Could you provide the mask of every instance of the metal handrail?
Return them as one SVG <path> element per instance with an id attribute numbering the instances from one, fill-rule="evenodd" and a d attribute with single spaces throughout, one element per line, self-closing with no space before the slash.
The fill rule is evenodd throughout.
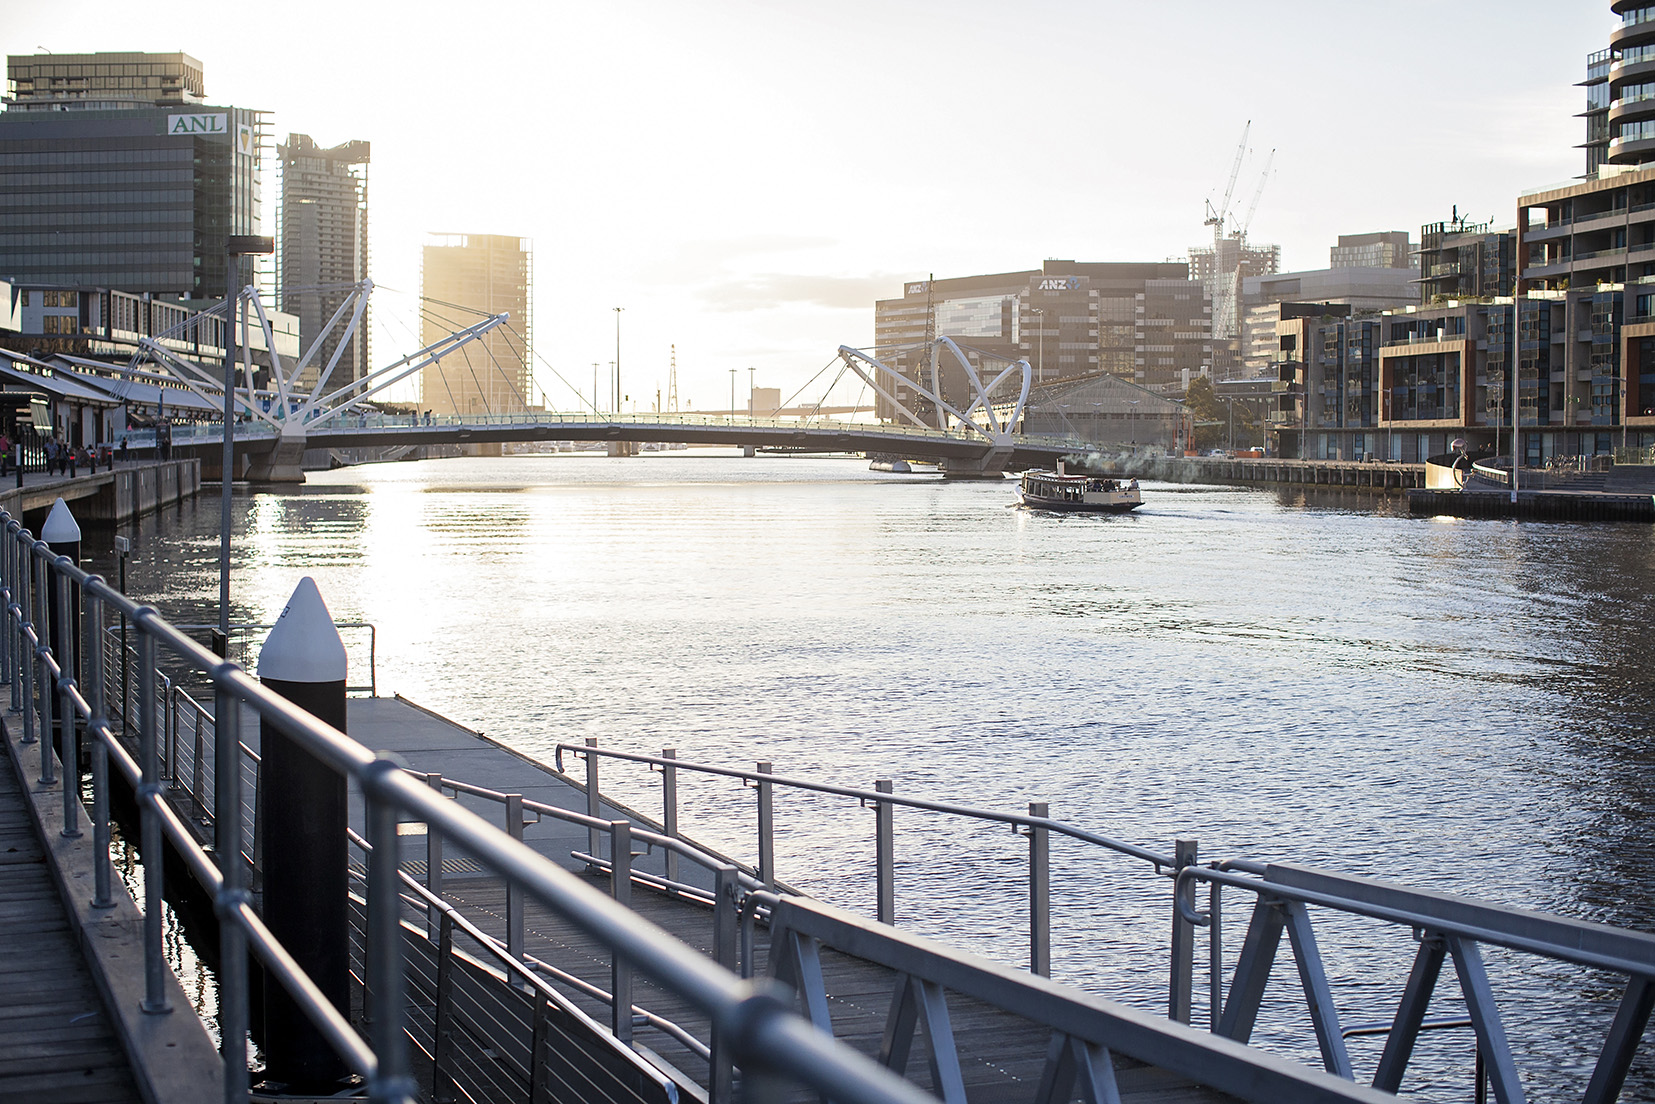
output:
<path id="1" fill-rule="evenodd" d="M 363 621 L 334 622 L 336 629 L 368 629 L 368 656 L 369 680 L 367 684 L 347 684 L 347 693 L 366 693 L 370 696 L 377 696 L 377 629 L 375 624 Z M 232 633 L 250 633 L 275 629 L 275 623 L 236 623 L 229 626 Z M 175 628 L 188 632 L 203 631 L 217 631 L 217 624 L 175 624 Z"/>
<path id="2" fill-rule="evenodd" d="M 613 1004 L 613 994 L 532 956 L 514 957 L 506 945 L 482 930 L 449 901 L 422 885 L 404 870 L 399 869 L 398 874 L 405 887 L 404 900 L 410 905 L 436 911 L 488 952 L 506 973 L 548 995 L 555 996 L 555 992 L 540 975 L 546 975 L 606 1004 Z M 709 1056 L 710 1048 L 677 1023 L 634 1004 L 630 1010 L 634 1018 L 662 1031 L 704 1058 Z M 346 830 L 350 842 L 365 854 L 371 854 L 373 846 L 353 830 Z M 353 867 L 349 874 L 359 882 L 364 880 L 360 872 Z"/>
<path id="3" fill-rule="evenodd" d="M 727 864 L 727 860 L 683 839 L 639 828 L 634 824 L 630 829 L 630 838 L 689 859 L 710 871 L 716 871 Z M 587 827 L 605 833 L 612 832 L 614 821 L 527 799 L 521 799 L 521 806 L 524 811 Z M 409 775 L 425 781 L 436 779 L 440 788 L 506 805 L 516 795 L 458 781 L 447 777 L 408 770 Z M 761 889 L 764 883 L 742 872 L 741 882 L 749 889 Z M 694 890 L 690 885 L 668 881 L 675 889 Z M 634 875 L 641 880 L 646 876 Z M 577 853 L 574 857 L 586 857 Z"/>
<path id="4" fill-rule="evenodd" d="M 555 747 L 555 764 L 558 771 L 564 774 L 563 755 L 566 750 L 582 757 L 587 754 L 656 766 L 666 766 L 758 784 L 762 783 L 856 799 L 868 805 L 889 805 L 1006 824 L 1016 828 L 1039 828 L 1151 863 L 1158 873 L 1169 874 L 1177 868 L 1176 860 L 1171 856 L 1070 825 L 1048 817 L 1005 812 L 924 799 L 902 797 L 890 792 L 858 789 L 768 773 L 710 766 L 679 759 L 607 750 L 585 745 L 559 742 Z"/>
<path id="5" fill-rule="evenodd" d="M 408 1057 L 397 838 L 398 819 L 417 819 L 435 827 L 488 867 L 708 1015 L 737 1065 L 790 1077 L 833 1099 L 862 1104 L 927 1104 L 928 1095 L 863 1056 L 819 1034 L 773 993 L 743 981 L 417 780 L 261 685 L 235 664 L 219 659 L 147 606 L 141 606 L 33 537 L 17 520 L 0 511 L 7 539 L 0 542 L 0 596 L 5 598 L 9 631 L 0 634 L 7 674 L 19 685 L 26 735 L 42 720 L 42 760 L 51 764 L 52 690 L 80 717 L 93 744 L 94 825 L 99 888 L 109 873 L 106 757 L 113 756 L 137 791 L 145 888 L 143 944 L 146 981 L 145 1012 L 167 1012 L 161 905 L 163 839 L 170 840 L 192 875 L 213 895 L 220 922 L 223 1079 L 225 1101 L 247 1100 L 246 1036 L 249 1010 L 245 958 L 248 949 L 259 957 L 350 1067 L 365 1077 L 371 1101 L 402 1103 L 416 1097 Z M 160 783 L 154 688 L 157 646 L 210 679 L 215 689 L 215 742 L 222 762 L 237 756 L 241 703 L 324 764 L 354 780 L 363 796 L 368 843 L 366 970 L 369 1012 L 376 1027 L 371 1047 L 362 1041 L 262 926 L 243 887 L 240 770 L 217 771 L 217 809 L 238 814 L 216 818 L 216 857 L 209 857 L 166 802 Z M 105 715 L 101 647 L 85 648 L 89 700 L 73 678 L 75 641 L 60 662 L 36 632 L 55 590 L 60 614 L 77 605 L 85 640 L 93 643 L 107 611 L 125 617 L 138 634 L 141 713 L 138 760 L 130 758 Z M 79 833 L 78 770 L 65 770 L 64 833 Z M 63 725 L 64 762 L 75 762 L 75 724 Z M 32 700 L 38 662 L 40 699 Z"/>
<path id="6" fill-rule="evenodd" d="M 1052 962 L 1050 839 L 1054 833 L 1152 864 L 1157 874 L 1169 876 L 1180 866 L 1197 861 L 1198 848 L 1195 840 L 1180 840 L 1171 856 L 1051 819 L 1045 802 L 1030 802 L 1028 815 L 895 795 L 891 779 L 877 780 L 873 791 L 775 775 L 769 762 L 760 762 L 755 772 L 680 760 L 672 748 L 657 756 L 600 749 L 591 737 L 583 744 L 559 743 L 554 746 L 554 766 L 561 777 L 586 791 L 588 814 L 597 815 L 601 800 L 599 761 L 604 758 L 648 765 L 662 774 L 665 835 L 677 836 L 677 772 L 681 770 L 738 780 L 757 789 L 757 862 L 753 868 L 765 889 L 786 889 L 776 876 L 773 789 L 777 785 L 805 792 L 855 799 L 875 812 L 875 915 L 881 923 L 896 924 L 894 808 L 900 807 L 1006 825 L 1028 839 L 1029 971 L 1050 977 Z M 1188 1023 L 1192 1004 L 1194 928 L 1174 909 L 1169 948 L 1168 1016 Z M 585 782 L 578 781 L 564 771 L 564 752 L 586 758 Z M 589 850 L 597 851 L 597 833 L 593 831 Z"/>

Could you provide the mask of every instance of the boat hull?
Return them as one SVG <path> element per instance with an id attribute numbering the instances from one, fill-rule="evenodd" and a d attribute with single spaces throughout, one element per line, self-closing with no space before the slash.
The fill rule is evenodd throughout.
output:
<path id="1" fill-rule="evenodd" d="M 1141 498 L 1123 498 L 1111 501 L 1079 501 L 1050 499 L 1035 495 L 1021 494 L 1021 503 L 1025 508 L 1059 512 L 1125 514 L 1141 505 Z"/>

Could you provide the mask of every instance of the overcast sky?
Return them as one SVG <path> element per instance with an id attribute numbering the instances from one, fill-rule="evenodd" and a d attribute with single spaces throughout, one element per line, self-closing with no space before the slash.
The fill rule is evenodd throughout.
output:
<path id="1" fill-rule="evenodd" d="M 904 280 L 1036 268 L 1045 257 L 1124 262 L 1176 258 L 1208 237 L 1202 205 L 1220 197 L 1245 124 L 1253 127 L 1232 207 L 1244 213 L 1272 148 L 1277 152 L 1249 236 L 1282 245 L 1284 269 L 1324 267 L 1337 234 L 1408 229 L 1461 212 L 1510 226 L 1518 192 L 1582 173 L 1584 62 L 1616 25 L 1606 0 L 1091 0 L 825 0 L 816 3 L 668 0 L 360 4 L 287 0 L 277 5 L 195 6 L 172 13 L 133 3 L 0 0 L 0 51 L 184 51 L 203 61 L 209 102 L 271 110 L 274 136 L 306 131 L 325 145 L 357 138 L 372 142 L 371 231 L 375 282 L 417 292 L 419 248 L 428 232 L 504 233 L 534 239 L 538 376 L 554 408 L 575 405 L 551 368 L 589 394 L 593 364 L 615 358 L 615 306 L 622 306 L 623 383 L 640 410 L 651 408 L 676 342 L 681 397 L 698 409 L 728 406 L 732 367 L 743 407 L 749 374 L 789 395 L 829 363 L 838 344 L 871 345 L 873 299 L 899 295 Z M 388 301 L 374 361 L 405 351 Z"/>

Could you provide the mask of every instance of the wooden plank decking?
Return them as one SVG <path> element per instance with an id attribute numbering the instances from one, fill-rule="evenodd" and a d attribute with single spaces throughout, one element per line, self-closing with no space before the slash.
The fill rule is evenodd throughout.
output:
<path id="1" fill-rule="evenodd" d="M 55 1104 L 136 1104 L 141 1099 L 124 1051 L 79 946 L 62 899 L 47 868 L 45 856 L 10 757 L 0 753 L 0 937 L 4 950 L 0 954 L 0 1102 L 50 1101 Z"/>

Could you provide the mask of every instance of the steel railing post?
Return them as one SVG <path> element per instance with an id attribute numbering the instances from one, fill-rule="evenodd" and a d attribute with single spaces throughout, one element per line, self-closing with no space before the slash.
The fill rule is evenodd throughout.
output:
<path id="1" fill-rule="evenodd" d="M 715 870 L 714 957 L 717 963 L 734 972 L 739 972 L 738 952 L 739 904 L 739 870 L 734 865 L 722 865 Z M 711 1104 L 730 1104 L 733 1098 L 734 1064 L 729 1052 L 729 1043 L 715 1024 L 711 1030 L 709 1068 Z"/>
<path id="2" fill-rule="evenodd" d="M 631 961 L 611 947 L 612 1029 L 617 1040 L 623 1044 L 630 1046 L 632 1042 L 632 998 L 633 982 Z M 632 850 L 630 822 L 626 820 L 609 821 L 609 832 L 611 844 L 611 890 L 614 901 L 626 907 L 631 908 L 631 882 Z"/>
<path id="3" fill-rule="evenodd" d="M 876 802 L 876 917 L 880 923 L 895 924 L 894 891 L 894 807 L 890 802 Z M 875 782 L 876 791 L 882 793 L 893 793 L 893 781 L 889 779 L 880 779 Z"/>
<path id="4" fill-rule="evenodd" d="M 585 755 L 586 791 L 586 814 L 595 819 L 601 818 L 601 799 L 599 785 L 599 758 L 594 750 L 588 750 Z M 600 853 L 601 841 L 599 828 L 590 827 L 588 833 L 588 846 L 587 853 L 595 857 Z M 596 749 L 598 745 L 598 738 L 588 737 L 584 740 L 587 749 Z"/>
<path id="5" fill-rule="evenodd" d="M 27 584 L 20 569 L 22 540 L 20 526 L 15 522 L 8 522 L 5 532 L 4 552 L 9 596 L 7 608 L 8 618 L 7 636 L 14 642 L 8 657 L 7 671 L 9 676 L 12 712 L 22 712 L 22 675 L 25 667 L 24 654 L 25 642 L 23 632 L 26 620 L 21 600 Z"/>
<path id="6" fill-rule="evenodd" d="M 443 876 L 443 837 L 436 825 L 428 823 L 426 841 L 426 887 L 434 897 L 440 898 L 442 894 Z M 437 938 L 442 930 L 443 911 L 433 903 L 428 911 L 428 930 L 432 939 Z M 440 797 L 442 790 L 442 774 L 435 773 L 427 775 L 427 783 Z"/>
<path id="7" fill-rule="evenodd" d="M 26 534 L 19 538 L 17 574 L 20 588 L 18 613 L 19 617 L 18 680 L 21 684 L 21 699 L 19 703 L 23 721 L 23 744 L 33 744 L 36 738 L 36 725 L 34 681 L 35 658 L 29 647 L 28 635 L 33 626 L 33 581 L 26 553 Z"/>
<path id="8" fill-rule="evenodd" d="M 162 931 L 163 848 L 161 818 L 156 808 L 162 799 L 162 789 L 159 782 L 155 690 L 155 640 L 144 621 L 139 620 L 139 644 L 140 686 L 145 705 L 140 714 L 140 764 L 142 780 L 139 790 L 141 852 L 145 883 L 144 934 L 146 994 L 142 1004 L 143 1011 L 156 1014 L 170 1012 L 164 981 L 167 965 L 163 956 Z"/>
<path id="9" fill-rule="evenodd" d="M 11 539 L 4 539 L 4 543 L 0 545 L 0 607 L 9 611 L 12 596 L 14 576 L 10 564 L 10 552 L 12 543 Z M 9 682 L 13 668 L 11 660 L 14 650 L 9 615 L 6 624 L 0 631 L 0 671 L 5 672 Z M 5 538 L 9 538 L 11 523 L 8 521 L 4 529 Z"/>
<path id="10" fill-rule="evenodd" d="M 1174 902 L 1170 952 L 1169 1019 L 1186 1024 L 1191 1023 L 1195 929 L 1181 914 L 1180 902 L 1193 912 L 1196 887 L 1191 879 L 1180 889 Z M 1180 839 L 1175 841 L 1174 859 L 1178 870 L 1198 863 L 1198 846 L 1196 840 Z"/>
<path id="11" fill-rule="evenodd" d="M 662 764 L 663 815 L 663 832 L 669 838 L 678 838 L 677 780 L 677 768 L 670 764 Z M 668 882 L 677 883 L 679 876 L 679 854 L 669 848 L 664 854 L 665 875 Z M 661 755 L 662 759 L 676 759 L 676 748 L 663 748 Z"/>
<path id="12" fill-rule="evenodd" d="M 162 776 L 171 780 L 175 787 L 179 784 L 180 777 L 178 768 L 179 760 L 179 745 L 177 730 L 176 688 L 169 677 L 162 676 L 163 737 L 167 751 L 166 762 L 171 765 Z"/>
<path id="13" fill-rule="evenodd" d="M 776 890 L 776 878 L 774 850 L 773 797 L 773 783 L 762 778 L 757 784 L 758 854 L 758 869 L 759 877 L 765 888 L 772 891 Z M 755 769 L 761 774 L 772 774 L 772 761 L 759 761 Z"/>
<path id="14" fill-rule="evenodd" d="M 238 907 L 250 898 L 246 891 L 240 761 L 240 702 L 232 693 L 215 688 L 215 754 L 216 760 L 214 841 L 222 883 L 216 903 L 220 938 L 219 1009 L 225 1104 L 248 1099 L 247 1038 L 250 1022 L 250 996 L 245 931 L 241 924 Z"/>
<path id="15" fill-rule="evenodd" d="M 40 784 L 51 785 L 56 783 L 53 740 L 54 733 L 53 682 L 50 666 L 50 570 L 47 561 L 40 553 L 46 546 L 41 542 L 36 542 L 35 550 L 37 574 L 35 591 L 38 614 L 35 621 L 37 638 L 35 654 L 39 669 L 37 677 L 39 732 L 41 760 Z"/>
<path id="16" fill-rule="evenodd" d="M 1222 1013 L 1223 983 L 1222 884 L 1215 881 L 1210 886 L 1209 901 L 1209 1030 L 1216 1034 Z"/>
<path id="17" fill-rule="evenodd" d="M 198 808 L 204 813 L 208 812 L 206 803 L 205 752 L 204 734 L 202 728 L 202 713 L 196 708 L 193 712 L 193 746 L 194 760 L 192 772 L 192 796 Z M 174 722 L 175 730 L 178 723 L 176 703 L 174 709 Z"/>
<path id="18" fill-rule="evenodd" d="M 447 912 L 441 912 L 437 936 L 438 950 L 433 1039 L 432 1082 L 431 1096 L 434 1104 L 449 1104 L 456 1099 L 455 1085 L 450 1070 L 454 1047 L 453 1008 L 453 920 Z"/>
<path id="19" fill-rule="evenodd" d="M 73 697 L 77 688 L 75 655 L 76 645 L 73 628 L 77 621 L 71 619 L 76 588 L 71 588 L 69 576 L 61 569 L 73 563 L 66 555 L 54 559 L 54 577 L 59 643 L 62 649 L 58 684 L 61 743 L 60 763 L 62 770 L 62 836 L 68 838 L 79 837 L 79 792 L 80 764 L 77 731 L 78 711 Z"/>
<path id="20" fill-rule="evenodd" d="M 83 622 L 86 639 L 86 678 L 91 716 L 86 728 L 90 752 L 93 794 L 92 823 L 94 846 L 94 893 L 92 905 L 95 909 L 113 907 L 110 853 L 108 750 L 104 738 L 109 725 L 102 649 L 93 643 L 102 637 L 103 601 L 87 591 L 85 616 Z"/>
<path id="21" fill-rule="evenodd" d="M 372 1041 L 378 1067 L 368 1087 L 371 1101 L 391 1103 L 413 1095 L 405 1029 L 405 953 L 399 913 L 401 903 L 396 808 L 380 790 L 399 768 L 391 759 L 380 758 L 362 772 L 361 785 L 365 808 L 365 825 L 371 849 L 368 865 L 368 914 L 364 960 L 373 1026 Z"/>
<path id="22" fill-rule="evenodd" d="M 1029 831 L 1030 954 L 1030 972 L 1043 977 L 1050 977 L 1050 892 L 1049 829 L 1042 824 L 1030 824 Z M 1049 803 L 1037 802 L 1028 805 L 1030 818 L 1046 819 L 1049 814 Z"/>
<path id="23" fill-rule="evenodd" d="M 524 897 L 521 884 L 515 879 L 508 878 L 506 883 L 507 913 L 507 950 L 514 963 L 522 963 L 524 959 Z M 515 840 L 522 843 L 524 832 L 524 825 L 521 794 L 512 793 L 504 795 L 505 830 Z M 520 976 L 514 974 L 514 984 L 522 984 Z"/>

